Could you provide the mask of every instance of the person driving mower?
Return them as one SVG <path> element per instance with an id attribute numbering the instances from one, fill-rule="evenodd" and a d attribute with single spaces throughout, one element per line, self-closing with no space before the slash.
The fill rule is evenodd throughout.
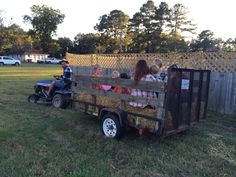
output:
<path id="1" fill-rule="evenodd" d="M 72 93 L 70 88 L 72 75 L 72 71 L 67 60 L 62 60 L 60 63 L 63 69 L 63 75 L 61 76 L 53 76 L 57 79 L 55 80 L 39 80 L 34 86 L 35 93 L 31 94 L 28 98 L 28 102 L 33 103 L 52 104 L 54 107 L 59 108 L 66 108 L 70 103 L 70 98 Z"/>
<path id="2" fill-rule="evenodd" d="M 62 88 L 71 83 L 72 75 L 72 70 L 69 65 L 69 62 L 66 60 L 62 60 L 60 63 L 63 69 L 63 75 L 61 76 L 55 76 L 57 80 L 52 81 L 52 82 L 49 87 L 47 94 L 48 97 L 50 97 L 50 95 L 54 87 L 61 89 Z"/>

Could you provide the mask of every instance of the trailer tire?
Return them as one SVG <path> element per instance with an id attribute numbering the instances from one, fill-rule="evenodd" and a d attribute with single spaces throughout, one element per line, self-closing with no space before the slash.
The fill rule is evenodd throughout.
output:
<path id="1" fill-rule="evenodd" d="M 39 101 L 39 96 L 35 94 L 31 94 L 28 98 L 28 102 L 31 103 L 37 103 L 38 99 Z"/>
<path id="2" fill-rule="evenodd" d="M 57 94 L 53 97 L 52 104 L 53 106 L 57 108 L 66 108 L 68 105 L 68 101 L 65 95 Z"/>
<path id="3" fill-rule="evenodd" d="M 116 139 L 116 140 L 120 140 L 122 136 L 124 131 L 123 127 L 121 127 L 118 117 L 112 114 L 108 114 L 110 113 L 106 114 L 102 117 L 101 124 L 101 130 L 103 134 L 104 135 L 109 138 Z"/>

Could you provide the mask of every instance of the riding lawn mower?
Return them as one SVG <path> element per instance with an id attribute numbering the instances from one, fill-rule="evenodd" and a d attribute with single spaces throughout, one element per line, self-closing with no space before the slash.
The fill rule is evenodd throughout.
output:
<path id="1" fill-rule="evenodd" d="M 47 95 L 47 92 L 52 82 L 52 80 L 39 80 L 34 86 L 35 93 L 30 95 L 28 98 L 28 102 L 33 103 L 45 104 L 50 105 L 51 103 L 54 107 L 59 108 L 65 108 L 69 106 L 70 102 L 71 94 L 72 94 L 71 87 L 71 82 L 66 84 L 61 88 L 58 88 L 54 86 L 53 90 L 52 90 L 50 95 Z M 58 80 L 60 80 L 62 78 L 59 76 L 53 76 Z"/>

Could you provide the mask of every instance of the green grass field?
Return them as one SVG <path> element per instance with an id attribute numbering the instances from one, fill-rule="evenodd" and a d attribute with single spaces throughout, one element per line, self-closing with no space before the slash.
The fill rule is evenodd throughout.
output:
<path id="1" fill-rule="evenodd" d="M 50 106 L 29 104 L 27 100 L 28 95 L 33 93 L 33 86 L 38 79 L 52 79 L 52 75 L 56 74 L 60 74 L 61 70 L 60 66 L 44 65 L 26 65 L 19 67 L 0 67 L 0 177 L 13 177 L 17 176 L 26 177 L 31 176 L 54 177 L 60 176 L 73 177 L 137 177 L 141 176 L 148 177 L 170 177 L 174 176 L 187 177 L 236 177 L 236 117 L 222 115 L 211 112 L 208 115 L 208 120 L 197 125 L 187 132 L 170 137 L 161 142 L 154 136 L 144 137 L 139 137 L 134 130 L 126 132 L 126 136 L 119 142 L 114 140 L 104 138 L 100 133 L 99 122 L 96 118 L 89 116 L 70 110 L 56 109 Z"/>

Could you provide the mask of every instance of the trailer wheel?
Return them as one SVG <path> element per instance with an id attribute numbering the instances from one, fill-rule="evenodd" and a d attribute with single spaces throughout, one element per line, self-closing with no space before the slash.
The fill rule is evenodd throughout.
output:
<path id="1" fill-rule="evenodd" d="M 33 94 L 28 97 L 28 102 L 31 103 L 35 103 L 39 100 L 39 96 L 35 94 Z"/>
<path id="2" fill-rule="evenodd" d="M 52 104 L 53 106 L 57 108 L 66 108 L 68 105 L 67 97 L 65 95 L 57 94 L 53 97 Z"/>
<path id="3" fill-rule="evenodd" d="M 117 117 L 118 116 L 116 116 L 112 114 L 107 114 L 102 117 L 101 126 L 101 130 L 104 135 L 109 138 L 114 138 L 112 139 L 120 140 L 123 134 L 123 129 L 120 125 L 120 123 Z"/>

